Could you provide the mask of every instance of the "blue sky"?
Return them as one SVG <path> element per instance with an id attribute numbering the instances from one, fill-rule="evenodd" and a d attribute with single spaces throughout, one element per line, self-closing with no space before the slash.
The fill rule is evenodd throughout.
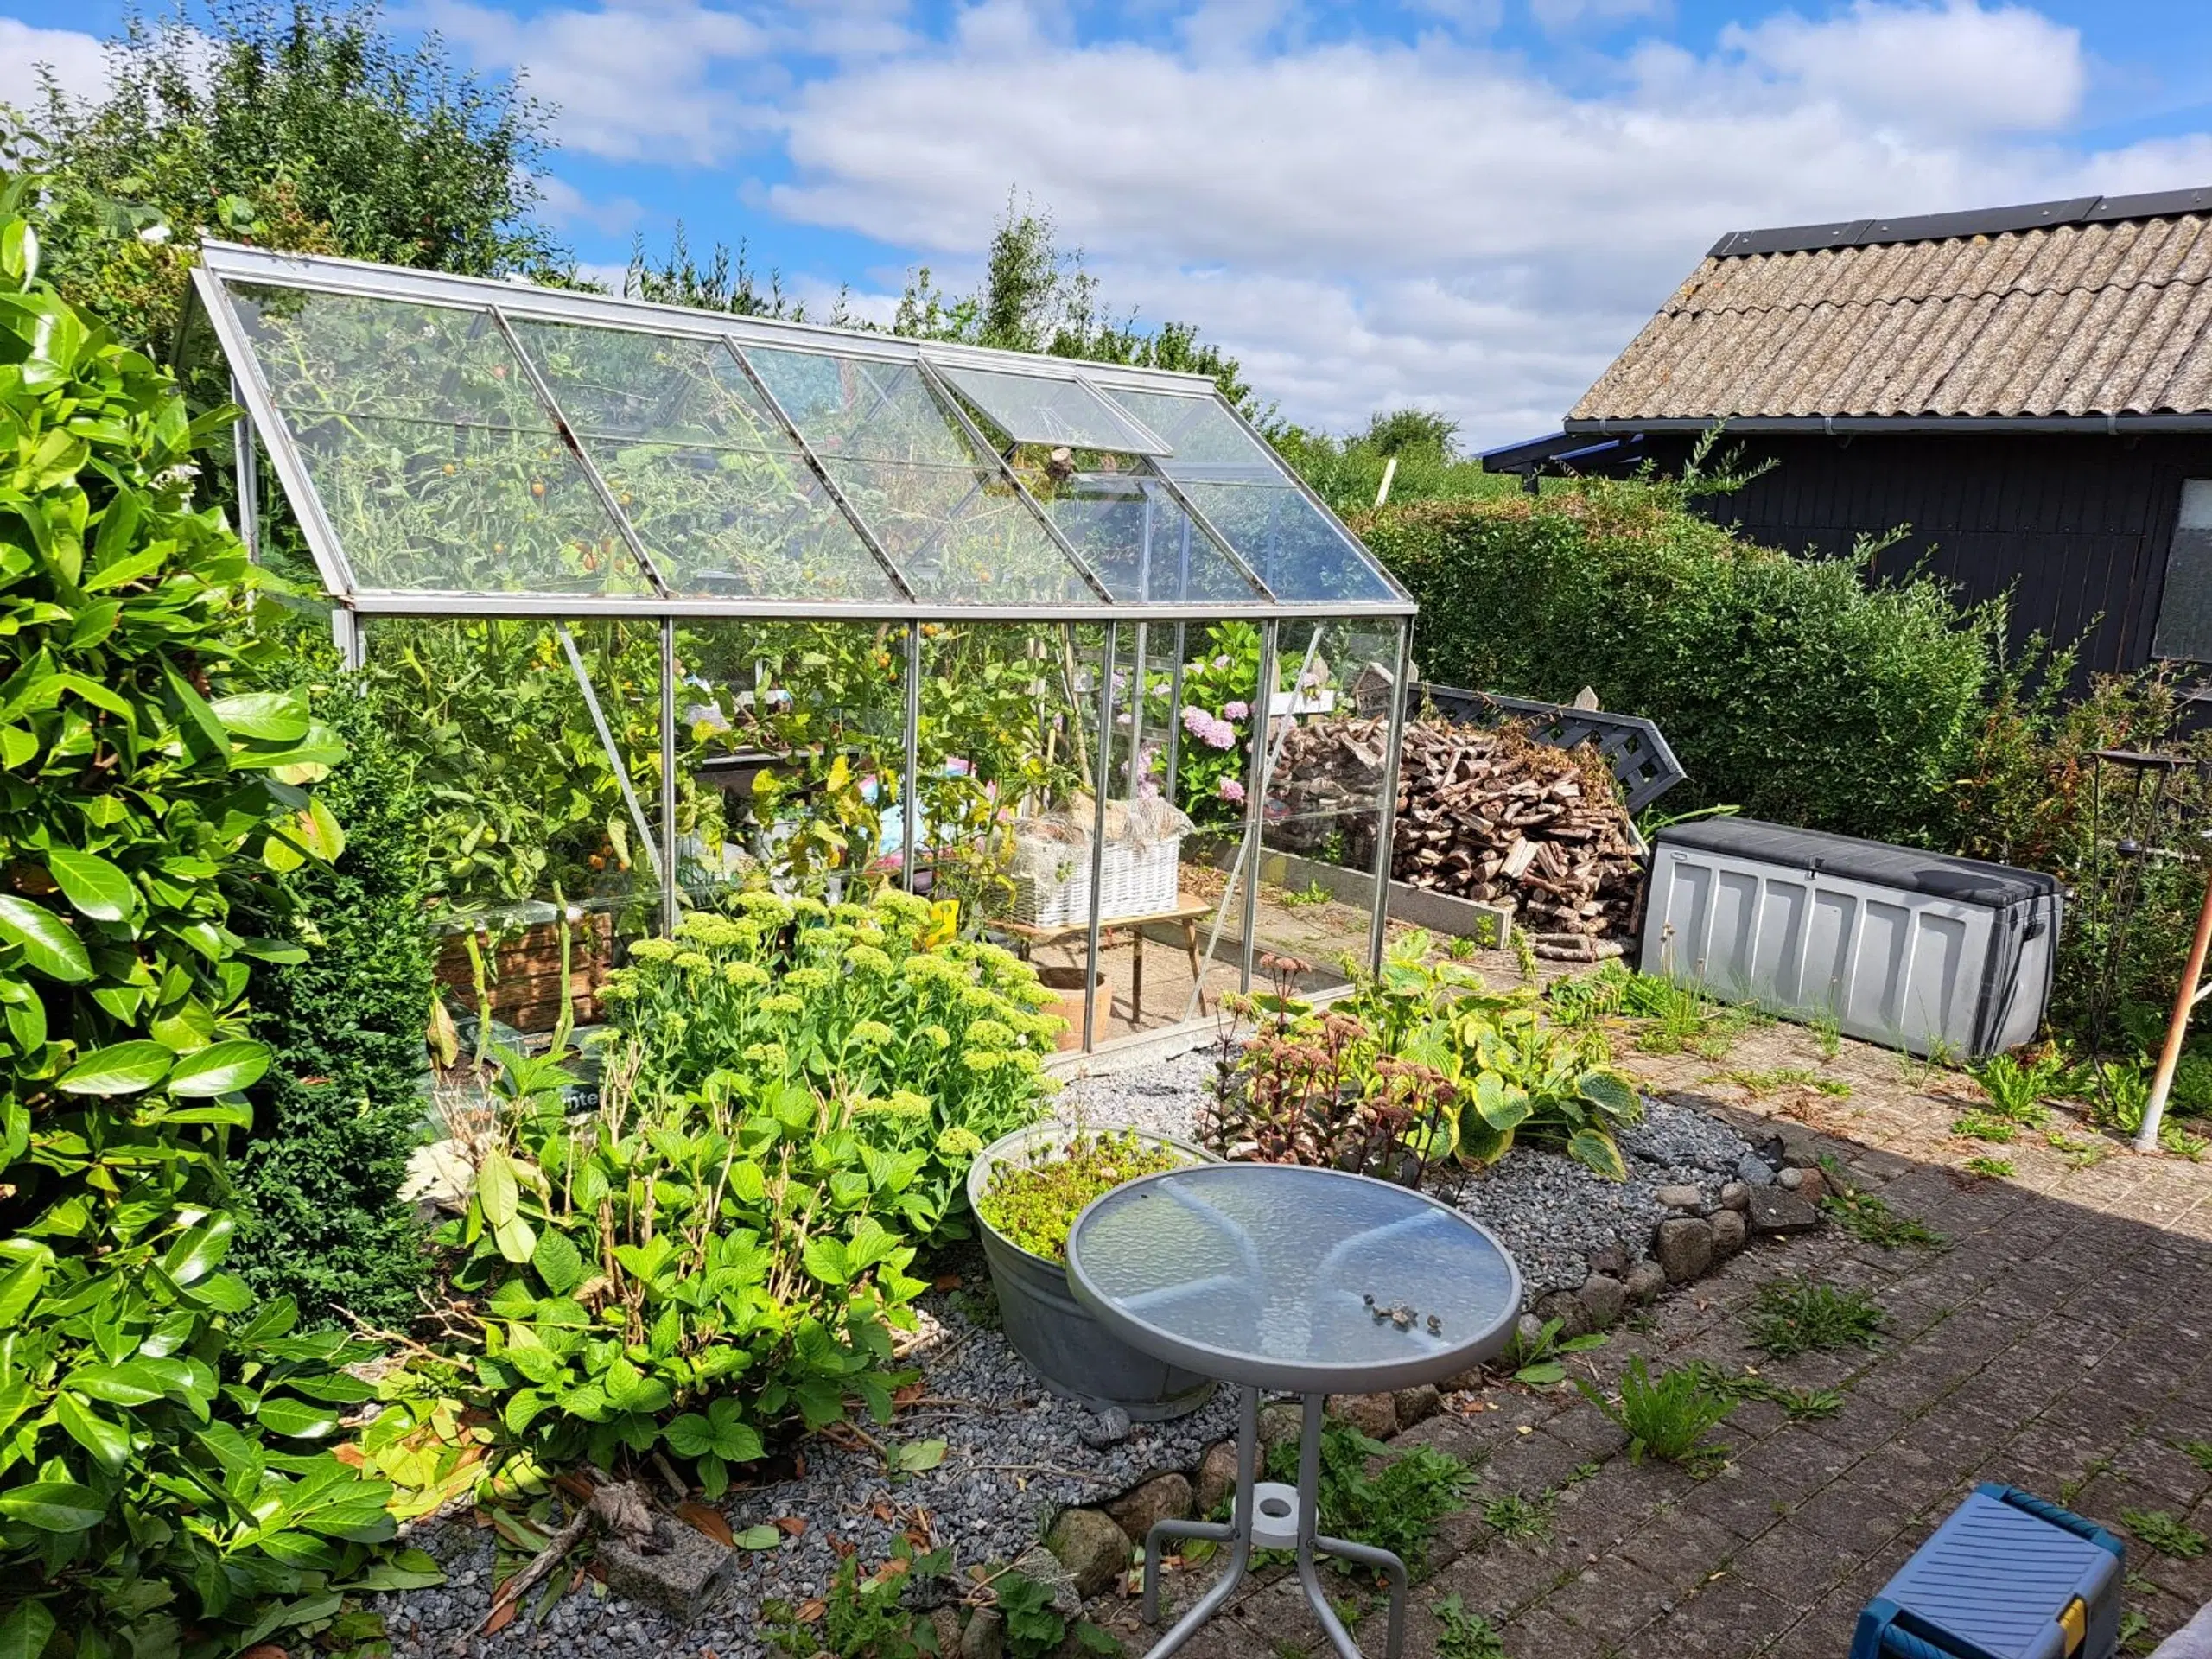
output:
<path id="1" fill-rule="evenodd" d="M 1410 0 L 1334 6 L 1262 0 L 1081 5 L 1046 0 L 821 4 L 686 0 L 392 0 L 402 28 L 440 29 L 465 63 L 512 74 L 556 110 L 547 207 L 585 262 L 619 266 L 638 232 L 658 248 L 680 217 L 697 247 L 744 238 L 756 263 L 817 303 L 845 289 L 862 313 L 885 314 L 912 265 L 963 288 L 1011 190 L 1052 213 L 1117 308 L 1190 320 L 1242 355 L 1257 390 L 1294 419 L 1336 430 L 1406 402 L 1445 410 L 1475 446 L 1546 431 L 1724 230 L 2212 183 L 2212 4 L 2198 0 Z M 110 0 L 0 0 L 0 99 L 20 99 L 38 60 L 78 86 L 96 86 Z"/>

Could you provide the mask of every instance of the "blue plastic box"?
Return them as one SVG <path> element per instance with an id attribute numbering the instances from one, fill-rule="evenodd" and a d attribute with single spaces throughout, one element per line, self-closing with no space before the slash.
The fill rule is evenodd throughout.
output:
<path id="1" fill-rule="evenodd" d="M 2016 1488 L 1986 1482 L 1957 1509 L 1860 1612 L 1849 1659 L 2114 1659 L 2118 1648 L 2124 1545 L 2116 1536 L 2078 1516 Z"/>

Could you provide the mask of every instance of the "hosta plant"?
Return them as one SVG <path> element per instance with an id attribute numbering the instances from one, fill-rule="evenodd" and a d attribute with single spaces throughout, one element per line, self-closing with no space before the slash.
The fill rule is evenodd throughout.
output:
<path id="1" fill-rule="evenodd" d="M 729 913 L 693 912 L 669 939 L 640 942 L 605 992 L 613 1025 L 638 1045 L 648 1089 L 681 1091 L 702 1089 L 721 1072 L 752 1088 L 778 1082 L 828 1100 L 861 1146 L 918 1159 L 897 1207 L 898 1224 L 920 1238 L 964 1232 L 963 1182 L 975 1154 L 1000 1135 L 1037 1119 L 1052 1086 L 1041 1071 L 1060 1024 L 1038 1009 L 1052 1000 L 1027 965 L 998 945 L 944 938 L 926 902 L 889 889 L 867 902 L 835 905 L 757 891 L 735 897 Z"/>
<path id="2" fill-rule="evenodd" d="M 640 1046 L 633 1037 L 607 1060 L 596 1113 L 574 1123 L 563 1113 L 557 1067 L 528 1068 L 524 1099 L 506 1115 L 507 1141 L 483 1152 L 468 1207 L 442 1236 L 460 1255 L 454 1287 L 477 1295 L 481 1344 L 474 1368 L 510 1430 L 551 1461 L 584 1456 L 606 1467 L 663 1449 L 692 1463 L 710 1497 L 725 1491 L 732 1468 L 762 1457 L 770 1433 L 786 1422 L 817 1429 L 842 1418 L 854 1398 L 883 1421 L 890 1416 L 893 1331 L 913 1325 L 906 1305 L 925 1285 L 906 1272 L 916 1252 L 903 1228 L 928 1153 L 875 1147 L 856 1128 L 855 1100 L 815 1090 L 779 1071 L 714 1073 L 695 1091 L 639 1088 Z"/>
<path id="3" fill-rule="evenodd" d="M 211 429 L 194 423 L 167 376 L 36 281 L 36 241 L 16 211 L 27 181 L 0 175 L 0 1655 L 213 1656 L 334 1627 L 348 1590 L 435 1580 L 424 1558 L 377 1561 L 388 1490 L 331 1456 L 345 1411 L 369 1391 L 340 1368 L 364 1353 L 337 1333 L 301 1337 L 289 1300 L 260 1301 L 224 1263 L 234 1228 L 222 1143 L 249 1120 L 245 1092 L 269 1068 L 269 1051 L 247 1035 L 247 957 L 279 951 L 258 941 L 283 872 L 338 849 L 341 829 L 303 786 L 343 752 L 315 728 L 296 693 L 245 688 L 252 569 L 218 510 L 195 501 L 194 452 Z"/>

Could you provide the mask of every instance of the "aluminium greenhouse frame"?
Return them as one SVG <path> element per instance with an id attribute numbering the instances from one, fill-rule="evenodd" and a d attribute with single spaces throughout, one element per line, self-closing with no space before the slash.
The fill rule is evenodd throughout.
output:
<path id="1" fill-rule="evenodd" d="M 673 928 L 681 906 L 677 853 L 677 624 L 713 619 L 898 624 L 904 636 L 903 882 L 911 888 L 918 866 L 924 624 L 980 622 L 1104 626 L 1098 697 L 1083 1048 L 1092 1050 L 1102 931 L 1119 924 L 1101 915 L 1109 757 L 1116 740 L 1118 624 L 1135 625 L 1138 670 L 1132 758 L 1142 739 L 1147 630 L 1173 626 L 1175 644 L 1166 740 L 1173 781 L 1187 626 L 1245 620 L 1260 631 L 1259 687 L 1279 688 L 1283 626 L 1329 624 L 1367 620 L 1395 632 L 1369 931 L 1370 965 L 1382 962 L 1414 601 L 1204 376 L 1049 358 L 211 242 L 203 246 L 187 330 L 205 322 L 228 363 L 236 404 L 239 517 L 249 549 L 259 556 L 259 456 L 264 455 L 296 517 L 332 607 L 333 637 L 350 667 L 366 660 L 363 620 L 372 616 L 538 618 L 552 621 L 658 884 L 661 928 Z M 275 293 L 367 310 L 469 321 L 470 339 L 522 370 L 505 394 L 545 423 L 528 429 L 581 481 L 634 563 L 632 591 L 547 591 L 525 573 L 497 586 L 385 582 L 346 544 L 317 482 L 321 461 L 301 436 L 310 416 L 275 386 L 247 296 Z M 692 348 L 752 410 L 761 436 L 718 441 L 751 455 L 756 442 L 821 497 L 820 518 L 841 536 L 849 524 L 886 592 L 829 598 L 799 592 L 701 593 L 706 576 L 685 580 L 623 509 L 631 498 L 610 485 L 596 428 L 571 419 L 541 347 L 524 350 L 523 331 L 577 331 L 617 346 Z M 891 401 L 880 391 L 858 424 L 826 443 L 823 429 L 788 410 L 759 365 L 769 359 L 880 370 L 915 409 L 933 410 L 970 457 L 969 490 L 916 554 L 892 547 L 849 487 L 855 471 L 951 477 L 958 467 L 939 458 L 902 461 L 836 448 Z M 660 795 L 655 835 L 566 623 L 571 619 L 648 620 L 658 625 Z M 971 501 L 987 494 L 1010 505 L 998 511 L 1014 531 L 1066 562 L 1062 594 L 1011 602 L 931 589 L 915 573 Z M 1074 479 L 1108 497 L 1141 497 L 1144 530 L 1135 570 L 1094 565 L 1026 481 L 1017 453 L 1055 444 L 1053 463 L 1067 467 L 1071 447 L 1107 457 Z M 1237 849 L 1207 948 L 1210 963 L 1233 895 L 1242 897 L 1240 988 L 1253 982 L 1260 866 L 1273 767 L 1296 713 L 1297 686 L 1254 716 Z M 1153 557 L 1154 506 L 1180 521 L 1180 587 L 1163 594 Z M 1255 537 L 1239 518 L 1226 534 L 1207 509 L 1263 503 L 1266 534 Z M 1188 593 L 1195 546 L 1233 592 Z M 1150 407 L 1183 419 L 1199 437 L 1179 455 L 1181 425 L 1156 430 L 1138 410 Z M 446 420 L 355 409 L 362 426 Z M 454 432 L 503 431 L 463 416 L 453 416 Z"/>

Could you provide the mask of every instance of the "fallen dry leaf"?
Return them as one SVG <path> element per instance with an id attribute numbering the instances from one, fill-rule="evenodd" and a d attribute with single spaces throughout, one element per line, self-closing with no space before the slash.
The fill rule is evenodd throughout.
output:
<path id="1" fill-rule="evenodd" d="M 795 1616 L 797 1623 L 809 1624 L 820 1621 L 826 1612 L 826 1603 L 819 1598 L 810 1599 L 800 1604 Z"/>
<path id="2" fill-rule="evenodd" d="M 734 1533 L 726 1517 L 712 1506 L 696 1500 L 688 1500 L 676 1506 L 675 1513 L 699 1531 L 728 1547 L 734 1547 Z"/>
<path id="3" fill-rule="evenodd" d="M 594 1484 L 582 1476 L 570 1471 L 565 1471 L 556 1477 L 555 1483 L 560 1489 L 580 1503 L 588 1503 L 596 1491 Z"/>
<path id="4" fill-rule="evenodd" d="M 941 1292 L 947 1292 L 961 1288 L 963 1281 L 961 1274 L 955 1273 L 940 1275 L 934 1282 L 934 1288 Z"/>
<path id="5" fill-rule="evenodd" d="M 482 1628 L 482 1634 L 488 1635 L 499 1632 L 512 1623 L 518 1615 L 519 1604 L 513 1600 L 503 1600 L 495 1606 Z"/>
<path id="6" fill-rule="evenodd" d="M 772 1524 L 788 1536 L 797 1537 L 804 1534 L 808 1523 L 804 1517 L 794 1516 L 786 1516 L 774 1518 Z"/>

